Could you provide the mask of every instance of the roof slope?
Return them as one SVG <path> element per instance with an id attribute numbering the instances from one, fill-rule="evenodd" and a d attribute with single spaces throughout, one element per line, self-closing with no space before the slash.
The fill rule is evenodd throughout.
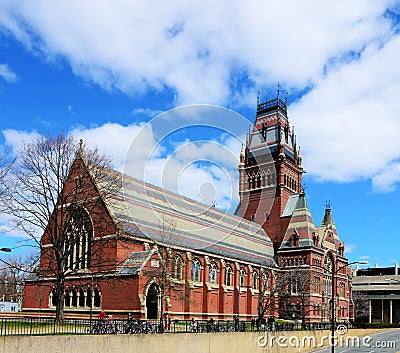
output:
<path id="1" fill-rule="evenodd" d="M 182 248 L 189 251 L 194 250 L 199 250 L 222 256 L 244 261 L 267 265 L 274 265 L 272 242 L 261 226 L 237 216 L 223 212 L 217 209 L 147 183 L 132 177 L 122 175 L 123 181 L 121 189 L 116 191 L 107 202 L 116 222 L 120 224 L 126 233 L 168 245 Z M 110 175 L 118 172 L 106 170 Z"/>
<path id="2" fill-rule="evenodd" d="M 290 204 L 290 208 L 294 210 L 290 212 L 285 207 L 286 215 L 287 216 L 291 215 L 291 219 L 290 221 L 280 248 L 286 248 L 291 246 L 291 238 L 294 233 L 298 238 L 298 246 L 313 246 L 313 236 L 316 230 L 308 205 L 304 192 L 302 192 L 299 194 L 292 195 L 292 201 L 297 200 L 294 209 L 293 207 L 293 203 Z"/>

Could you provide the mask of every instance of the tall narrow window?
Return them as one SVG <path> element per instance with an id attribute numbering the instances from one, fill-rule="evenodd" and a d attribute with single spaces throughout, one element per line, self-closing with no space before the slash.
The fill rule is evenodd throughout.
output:
<path id="1" fill-rule="evenodd" d="M 65 268 L 71 270 L 77 270 L 89 268 L 90 265 L 91 242 L 93 235 L 92 224 L 89 216 L 86 210 L 79 206 L 76 210 L 71 211 L 71 214 L 67 222 L 66 229 L 66 235 L 64 245 L 64 249 L 67 259 L 65 264 Z"/>
<path id="2" fill-rule="evenodd" d="M 259 279 L 258 274 L 255 270 L 253 273 L 252 280 L 252 288 L 256 290 L 258 289 L 258 283 Z"/>
<path id="3" fill-rule="evenodd" d="M 82 287 L 79 291 L 79 305 L 80 307 L 84 307 L 85 305 L 85 295 L 83 290 Z"/>
<path id="4" fill-rule="evenodd" d="M 98 288 L 95 288 L 94 293 L 94 307 L 100 307 L 101 305 L 101 299 L 100 290 L 99 292 Z"/>
<path id="5" fill-rule="evenodd" d="M 173 258 L 172 263 L 172 268 L 171 270 L 173 279 L 182 280 L 182 275 L 183 263 L 182 258 L 178 255 L 177 255 Z"/>
<path id="6" fill-rule="evenodd" d="M 332 297 L 332 271 L 333 265 L 331 257 L 328 255 L 327 255 L 324 260 L 324 290 L 326 295 L 330 297 L 331 295 Z"/>
<path id="7" fill-rule="evenodd" d="M 218 283 L 217 282 L 217 266 L 214 262 L 210 264 L 209 269 L 209 283 L 214 284 Z"/>
<path id="8" fill-rule="evenodd" d="M 201 272 L 201 268 L 200 263 L 198 259 L 194 259 L 192 263 L 191 276 L 191 280 L 196 282 L 200 282 L 200 281 L 201 275 L 200 277 Z"/>
<path id="9" fill-rule="evenodd" d="M 225 276 L 225 285 L 230 286 L 234 285 L 233 284 L 233 271 L 231 267 L 229 266 L 226 267 Z"/>
<path id="10" fill-rule="evenodd" d="M 244 269 L 242 267 L 240 270 L 239 283 L 240 287 L 245 287 L 245 281 L 246 273 Z"/>

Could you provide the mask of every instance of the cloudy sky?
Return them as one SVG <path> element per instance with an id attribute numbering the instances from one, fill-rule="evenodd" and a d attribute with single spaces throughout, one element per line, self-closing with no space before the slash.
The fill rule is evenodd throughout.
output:
<path id="1" fill-rule="evenodd" d="M 315 224 L 321 221 L 325 203 L 330 199 L 338 229 L 347 247 L 347 254 L 351 261 L 369 259 L 371 265 L 393 265 L 398 256 L 399 233 L 397 229 L 400 171 L 400 107 L 397 96 L 400 91 L 400 7 L 398 1 L 381 0 L 327 1 L 296 0 L 280 1 L 145 1 L 91 1 L 1 0 L 0 8 L 0 144 L 16 148 L 21 140 L 42 133 L 70 132 L 90 145 L 96 145 L 114 157 L 116 168 L 122 170 L 136 159 L 148 161 L 146 175 L 149 181 L 161 184 L 159 171 L 168 168 L 181 171 L 171 188 L 188 196 L 212 202 L 204 198 L 211 189 L 218 207 L 231 211 L 237 201 L 235 167 L 243 135 L 227 126 L 212 133 L 192 127 L 193 121 L 186 121 L 173 135 L 161 136 L 148 125 L 158 114 L 184 105 L 207 104 L 229 108 L 253 122 L 258 91 L 262 100 L 275 97 L 278 81 L 283 92 L 288 91 L 290 121 L 295 127 L 306 171 L 304 181 Z M 129 147 L 142 130 L 142 149 L 133 156 Z M 16 241 L 14 235 L 2 233 L 0 240 L 6 244 Z M 215 156 L 214 145 L 227 150 Z"/>

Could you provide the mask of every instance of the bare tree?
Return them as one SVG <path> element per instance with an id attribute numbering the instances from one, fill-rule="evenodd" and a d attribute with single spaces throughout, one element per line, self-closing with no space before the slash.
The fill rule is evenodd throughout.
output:
<path id="1" fill-rule="evenodd" d="M 264 319 L 265 315 L 273 315 L 278 310 L 280 302 L 282 299 L 282 294 L 283 284 L 281 276 L 277 273 L 270 270 L 265 266 L 261 266 L 259 273 L 258 284 L 259 290 L 257 312 L 258 316 L 257 320 L 258 326 Z"/>
<path id="2" fill-rule="evenodd" d="M 32 251 L 27 253 L 11 254 L 5 258 L 1 258 L 0 283 L 0 296 L 6 300 L 22 302 L 22 299 L 24 291 L 24 280 L 26 275 L 32 273 L 34 267 L 38 260 L 38 255 L 36 251 Z"/>
<path id="3" fill-rule="evenodd" d="M 300 319 L 304 324 L 306 316 L 312 311 L 310 296 L 311 275 L 309 269 L 297 267 L 285 270 L 281 274 L 281 284 L 283 292 L 281 295 L 280 314 L 282 317 L 290 319 Z"/>
<path id="4" fill-rule="evenodd" d="M 37 276 L 52 276 L 56 278 L 54 292 L 57 320 L 64 317 L 64 287 L 67 275 L 83 269 L 92 269 L 100 266 L 101 256 L 95 256 L 106 244 L 106 240 L 93 242 L 93 227 L 110 227 L 102 222 L 106 201 L 120 186 L 120 174 L 110 172 L 111 159 L 95 149 L 85 149 L 82 142 L 78 145 L 72 137 L 60 134 L 56 136 L 40 136 L 32 142 L 25 142 L 18 152 L 16 160 L 7 177 L 7 182 L 10 192 L 7 196 L 6 211 L 12 218 L 15 226 L 22 231 L 39 246 L 41 253 L 41 266 Z"/>
<path id="5" fill-rule="evenodd" d="M 150 278 L 155 278 L 157 282 L 159 290 L 159 295 L 161 304 L 160 311 L 160 320 L 162 320 L 164 316 L 164 308 L 168 301 L 167 299 L 176 299 L 185 302 L 189 300 L 188 295 L 189 288 L 183 277 L 183 272 L 182 263 L 176 260 L 177 258 L 174 249 L 175 246 L 180 245 L 179 237 L 177 237 L 178 227 L 177 221 L 173 218 L 165 215 L 160 218 L 159 230 L 153 238 L 155 247 L 160 260 L 159 263 L 159 267 L 148 267 L 143 272 L 144 275 Z"/>
<path id="6" fill-rule="evenodd" d="M 6 196 L 9 189 L 7 184 L 6 177 L 8 174 L 13 164 L 14 160 L 11 156 L 10 152 L 7 148 L 4 152 L 0 154 L 0 212 L 2 212 L 4 208 L 3 206 L 4 204 L 4 200 Z"/>
<path id="7" fill-rule="evenodd" d="M 354 305 L 354 315 L 355 321 L 360 322 L 368 321 L 367 320 L 369 313 L 369 300 L 367 296 L 362 292 L 358 291 L 353 291 L 352 294 L 352 298 Z"/>

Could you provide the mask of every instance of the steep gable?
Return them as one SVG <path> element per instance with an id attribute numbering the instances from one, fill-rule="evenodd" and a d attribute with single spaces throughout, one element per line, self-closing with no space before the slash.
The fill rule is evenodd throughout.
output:
<path id="1" fill-rule="evenodd" d="M 284 211 L 285 216 L 291 216 L 289 224 L 282 242 L 281 248 L 284 248 L 298 246 L 313 246 L 313 239 L 316 230 L 314 224 L 307 202 L 304 192 L 298 194 L 292 195 Z M 294 202 L 296 201 L 295 205 L 293 208 Z"/>

